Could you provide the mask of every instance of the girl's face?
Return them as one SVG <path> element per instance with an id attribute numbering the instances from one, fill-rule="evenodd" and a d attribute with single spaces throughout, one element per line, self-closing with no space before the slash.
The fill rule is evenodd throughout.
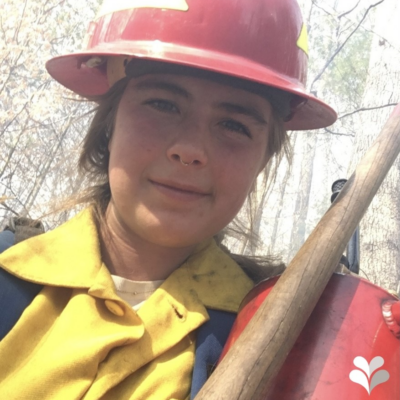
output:
<path id="1" fill-rule="evenodd" d="M 269 102 L 257 95 L 210 81 L 191 77 L 162 74 L 155 74 L 141 77 L 130 81 L 119 104 L 112 138 L 109 144 L 110 157 L 109 168 L 109 178 L 112 196 L 108 211 L 109 223 L 117 223 L 128 239 L 136 237 L 151 243 L 169 247 L 183 247 L 192 246 L 216 234 L 232 220 L 241 208 L 258 174 L 265 166 L 271 110 Z"/>

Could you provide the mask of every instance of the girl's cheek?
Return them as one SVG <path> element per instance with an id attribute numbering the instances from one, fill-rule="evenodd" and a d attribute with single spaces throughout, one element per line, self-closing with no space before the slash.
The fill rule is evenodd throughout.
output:
<path id="1" fill-rule="evenodd" d="M 258 173 L 265 161 L 265 153 L 260 145 L 253 143 L 251 145 L 238 143 L 225 143 L 217 147 L 217 153 L 216 158 L 222 161 L 221 169 L 229 169 L 231 174 L 236 175 L 240 174 L 249 179 L 252 180 L 255 175 L 258 175 Z"/>

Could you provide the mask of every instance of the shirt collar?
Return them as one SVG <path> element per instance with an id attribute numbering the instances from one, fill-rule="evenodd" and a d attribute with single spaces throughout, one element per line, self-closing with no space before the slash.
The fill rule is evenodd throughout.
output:
<path id="1" fill-rule="evenodd" d="M 76 288 L 87 288 L 91 294 L 105 298 L 117 298 L 113 281 L 107 268 L 102 262 L 97 229 L 91 209 L 86 209 L 66 223 L 55 229 L 45 234 L 31 238 L 12 247 L 0 255 L 0 264 L 4 269 L 21 278 L 38 284 Z M 193 255 L 164 282 L 161 289 L 171 293 L 176 293 L 183 290 L 193 292 L 206 307 L 228 311 L 236 312 L 243 298 L 252 287 L 252 282 L 238 265 L 215 244 L 214 240 L 209 240 L 200 244 Z"/>

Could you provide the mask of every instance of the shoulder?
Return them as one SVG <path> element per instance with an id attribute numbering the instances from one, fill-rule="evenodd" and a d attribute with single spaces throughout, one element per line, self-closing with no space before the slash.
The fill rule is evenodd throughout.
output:
<path id="1" fill-rule="evenodd" d="M 268 279 L 283 273 L 286 267 L 286 265 L 278 258 L 270 255 L 264 256 L 249 256 L 233 253 L 225 246 L 221 244 L 218 244 L 219 248 L 226 254 L 235 261 L 250 279 L 256 284 L 266 279 Z"/>
<path id="2" fill-rule="evenodd" d="M 97 274 L 101 264 L 101 256 L 97 228 L 90 210 L 85 210 L 61 226 L 42 235 L 32 237 L 10 247 L 0 255 L 0 267 L 22 279 L 45 285 L 80 287 L 85 286 Z"/>

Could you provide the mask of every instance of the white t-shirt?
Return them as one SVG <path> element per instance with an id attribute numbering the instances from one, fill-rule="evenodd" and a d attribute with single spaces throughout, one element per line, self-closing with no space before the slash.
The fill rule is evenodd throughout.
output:
<path id="1" fill-rule="evenodd" d="M 115 285 L 117 294 L 124 300 L 131 305 L 136 312 L 142 305 L 151 295 L 165 280 L 147 281 L 135 281 L 131 280 L 115 275 L 111 275 Z"/>

